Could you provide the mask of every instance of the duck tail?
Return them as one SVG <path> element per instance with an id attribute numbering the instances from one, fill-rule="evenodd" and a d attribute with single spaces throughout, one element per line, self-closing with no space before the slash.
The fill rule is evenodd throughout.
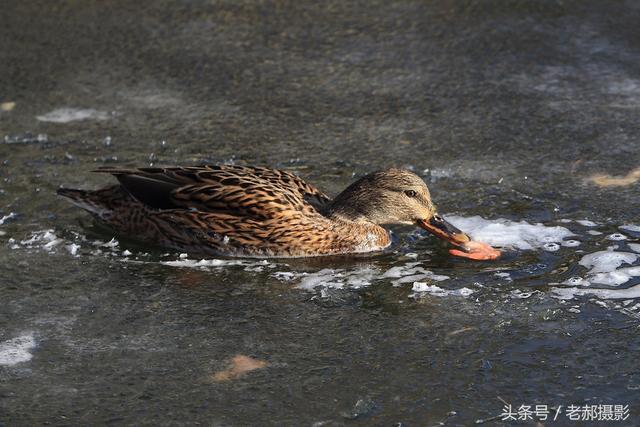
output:
<path id="1" fill-rule="evenodd" d="M 56 193 L 72 202 L 75 205 L 82 208 L 99 217 L 103 218 L 112 211 L 107 204 L 106 205 L 100 196 L 99 192 L 81 190 L 77 189 L 59 188 Z"/>

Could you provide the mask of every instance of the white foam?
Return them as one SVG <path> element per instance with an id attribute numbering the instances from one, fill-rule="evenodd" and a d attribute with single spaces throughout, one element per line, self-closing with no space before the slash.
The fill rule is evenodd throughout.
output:
<path id="1" fill-rule="evenodd" d="M 42 115 L 36 116 L 37 120 L 45 122 L 58 123 L 66 123 L 74 121 L 89 120 L 107 120 L 110 115 L 106 112 L 93 109 L 62 108 L 59 108 Z"/>
<path id="2" fill-rule="evenodd" d="M 386 278 L 399 278 L 404 276 L 411 275 L 417 273 L 424 273 L 427 271 L 421 267 L 415 267 L 421 263 L 417 262 L 410 262 L 412 263 L 407 263 L 401 266 L 396 266 L 389 269 L 383 273 L 381 277 Z"/>
<path id="3" fill-rule="evenodd" d="M 294 272 L 278 271 L 273 273 L 272 277 L 282 281 L 299 281 L 296 287 L 307 290 L 319 288 L 325 289 L 329 288 L 340 289 L 347 288 L 356 289 L 368 286 L 377 281 L 391 279 L 391 283 L 396 286 L 421 280 L 436 281 L 448 280 L 450 276 L 438 275 L 419 266 L 420 262 L 411 262 L 403 265 L 393 267 L 382 273 L 378 269 L 371 267 L 362 267 L 350 270 L 326 268 L 315 272 Z"/>
<path id="4" fill-rule="evenodd" d="M 188 268 L 196 268 L 219 267 L 229 266 L 242 265 L 246 264 L 246 261 L 238 260 L 212 259 L 202 259 L 198 260 L 190 259 L 186 259 L 182 259 L 169 261 L 161 261 L 160 263 L 164 265 L 175 267 Z"/>
<path id="5" fill-rule="evenodd" d="M 640 225 L 631 224 L 627 224 L 619 227 L 621 230 L 633 233 L 640 233 Z"/>
<path id="6" fill-rule="evenodd" d="M 577 223 L 586 227 L 594 227 L 598 225 L 598 224 L 592 221 L 588 220 L 576 220 Z"/>
<path id="7" fill-rule="evenodd" d="M 109 248 L 114 249 L 118 247 L 119 243 L 114 236 L 109 242 L 103 243 L 98 241 L 99 245 L 104 247 L 108 247 Z"/>
<path id="8" fill-rule="evenodd" d="M 284 281 L 290 281 L 294 279 L 298 276 L 296 273 L 292 272 L 285 272 L 280 271 L 273 273 L 273 277 L 274 277 L 279 280 Z"/>
<path id="9" fill-rule="evenodd" d="M 415 298 L 421 296 L 425 294 L 429 294 L 437 296 L 461 296 L 466 297 L 474 293 L 473 290 L 465 287 L 458 289 L 451 289 L 453 290 L 444 289 L 438 286 L 429 284 L 424 282 L 414 282 L 412 288 L 413 293 L 408 296 Z"/>
<path id="10" fill-rule="evenodd" d="M 346 286 L 353 289 L 358 289 L 364 287 L 370 286 L 372 282 L 376 278 L 378 273 L 376 270 L 369 268 L 362 268 L 354 271 L 349 274 L 346 281 Z"/>
<path id="11" fill-rule="evenodd" d="M 572 287 L 568 288 L 553 288 L 552 293 L 554 297 L 564 300 L 572 299 L 576 296 L 587 295 L 593 295 L 602 299 L 627 299 L 640 298 L 640 284 L 639 284 L 626 289 L 605 289 L 583 288 Z"/>
<path id="12" fill-rule="evenodd" d="M 588 287 L 594 284 L 601 284 L 611 286 L 618 286 L 627 282 L 633 278 L 640 276 L 640 266 L 636 266 L 620 267 L 624 264 L 633 264 L 640 256 L 634 253 L 610 250 L 600 251 L 583 256 L 579 262 L 582 266 L 590 269 L 585 277 L 574 276 L 562 282 L 562 285 L 574 287 Z"/>
<path id="13" fill-rule="evenodd" d="M 447 280 L 451 277 L 444 275 L 437 275 L 430 271 L 418 266 L 420 262 L 411 262 L 413 263 L 408 263 L 402 266 L 393 267 L 383 273 L 381 277 L 395 279 L 390 282 L 395 286 L 398 286 L 404 283 L 408 283 L 416 281 L 428 279 L 432 281 L 440 281 Z"/>
<path id="14" fill-rule="evenodd" d="M 640 254 L 640 244 L 634 243 L 629 243 L 628 245 L 630 249 L 634 251 L 635 252 L 639 252 Z"/>
<path id="15" fill-rule="evenodd" d="M 307 290 L 312 290 L 318 287 L 340 289 L 347 288 L 356 289 L 370 285 L 372 280 L 379 274 L 376 270 L 369 268 L 359 268 L 359 269 L 348 271 L 336 269 L 323 269 L 319 271 L 311 273 L 302 273 L 299 277 L 303 278 L 296 287 Z M 286 280 L 292 280 L 296 276 L 284 276 L 282 272 L 278 275 Z"/>
<path id="16" fill-rule="evenodd" d="M 592 269 L 588 272 L 591 274 L 609 272 L 613 271 L 623 263 L 632 264 L 637 260 L 638 255 L 630 252 L 604 251 L 599 251 L 597 252 L 585 255 L 579 262 L 580 265 Z"/>
<path id="17" fill-rule="evenodd" d="M 446 218 L 454 225 L 469 235 L 475 240 L 481 241 L 489 244 L 493 246 L 504 247 L 510 247 L 522 250 L 527 250 L 541 248 L 550 243 L 560 243 L 566 238 L 574 235 L 571 231 L 564 227 L 558 226 L 545 226 L 542 224 L 530 224 L 524 221 L 517 222 L 504 219 L 490 220 L 485 219 L 479 216 L 469 217 L 450 216 Z"/>
<path id="18" fill-rule="evenodd" d="M 65 246 L 66 248 L 72 256 L 77 256 L 77 253 L 80 248 L 80 245 L 73 243 L 70 244 Z"/>
<path id="19" fill-rule="evenodd" d="M 30 352 L 36 345 L 35 339 L 32 334 L 28 334 L 11 339 L 0 343 L 0 366 L 11 366 L 31 360 L 33 356 Z"/>
<path id="20" fill-rule="evenodd" d="M 449 279 L 451 277 L 444 275 L 437 275 L 430 271 L 418 266 L 420 262 L 412 262 L 401 266 L 396 266 L 391 268 L 382 274 L 381 278 L 387 278 L 396 279 L 391 281 L 394 286 L 398 286 L 404 283 L 408 283 L 421 280 L 428 279 L 435 281 L 441 281 Z"/>
<path id="21" fill-rule="evenodd" d="M 599 231 L 595 230 L 587 230 L 587 233 L 591 235 L 597 236 L 598 235 L 602 235 L 603 233 Z"/>
<path id="22" fill-rule="evenodd" d="M 16 215 L 14 212 L 10 212 L 9 214 L 2 216 L 2 218 L 0 218 L 0 225 L 3 225 L 5 221 L 10 220 L 8 219 L 12 219 L 17 216 Z"/>
<path id="23" fill-rule="evenodd" d="M 615 286 L 625 283 L 634 277 L 640 276 L 640 266 L 630 267 L 620 268 L 613 271 L 608 272 L 598 273 L 594 275 L 590 278 L 591 283 L 595 283 L 608 285 Z"/>
<path id="24" fill-rule="evenodd" d="M 298 285 L 299 288 L 308 290 L 312 290 L 317 287 L 320 286 L 332 288 L 343 288 L 345 283 L 341 280 L 343 276 L 340 270 L 328 269 L 323 269 L 314 273 L 306 274 Z"/>
<path id="25" fill-rule="evenodd" d="M 32 233 L 31 238 L 20 241 L 20 245 L 31 248 L 34 247 L 41 247 L 47 251 L 51 251 L 55 247 L 64 242 L 64 239 L 59 238 L 55 235 L 54 230 L 51 229 L 49 230 L 40 231 Z"/>

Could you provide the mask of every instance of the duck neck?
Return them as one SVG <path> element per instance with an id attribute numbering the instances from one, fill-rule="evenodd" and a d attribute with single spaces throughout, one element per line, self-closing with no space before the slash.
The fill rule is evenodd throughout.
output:
<path id="1" fill-rule="evenodd" d="M 367 224 L 376 224 L 380 223 L 374 218 L 371 218 L 370 212 L 365 208 L 365 204 L 360 203 L 361 196 L 358 192 L 354 192 L 352 188 L 350 187 L 337 196 L 330 205 L 326 209 L 325 215 L 331 219 L 346 222 L 351 222 Z M 367 195 L 361 195 L 365 197 Z"/>
<path id="2" fill-rule="evenodd" d="M 359 197 L 353 197 L 353 192 L 345 191 L 336 197 L 333 202 L 326 210 L 325 215 L 341 230 L 340 233 L 346 239 L 352 239 L 356 238 L 357 244 L 353 250 L 357 252 L 366 252 L 380 250 L 388 246 L 391 242 L 391 237 L 388 231 L 371 219 L 363 207 L 363 203 L 358 203 Z"/>
<path id="3" fill-rule="evenodd" d="M 336 221 L 365 224 L 370 224 L 375 225 L 375 223 L 367 218 L 367 216 L 362 212 L 358 210 L 356 206 L 340 204 L 336 204 L 334 203 L 328 207 L 326 212 L 326 216 L 331 219 Z"/>

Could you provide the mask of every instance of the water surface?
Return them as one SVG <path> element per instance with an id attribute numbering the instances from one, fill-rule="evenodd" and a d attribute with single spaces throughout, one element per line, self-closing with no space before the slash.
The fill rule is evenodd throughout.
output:
<path id="1" fill-rule="evenodd" d="M 638 265 L 640 209 L 637 184 L 603 188 L 588 180 L 594 174 L 624 175 L 639 166 L 640 44 L 637 27 L 640 11 L 634 2 L 350 2 L 153 2 L 9 2 L 0 16 L 0 178 L 0 422 L 9 425 L 51 424 L 366 425 L 469 425 L 501 414 L 504 405 L 630 404 L 629 426 L 637 423 L 640 379 L 638 360 L 639 275 L 628 269 Z M 503 258 L 495 262 L 474 262 L 449 256 L 445 245 L 411 228 L 394 227 L 400 242 L 396 250 L 379 256 L 231 262 L 204 261 L 122 240 L 95 226 L 86 214 L 54 196 L 57 186 L 96 188 L 112 181 L 89 170 L 102 166 L 190 165 L 203 163 L 261 164 L 295 171 L 333 195 L 366 172 L 389 166 L 407 167 L 424 177 L 440 210 L 489 239 L 511 238 Z M 268 362 L 267 366 L 233 380 L 217 382 L 211 377 L 239 354 Z M 598 272 L 585 256 L 605 251 L 626 254 L 609 256 Z M 580 425 L 563 416 L 557 425 Z"/>

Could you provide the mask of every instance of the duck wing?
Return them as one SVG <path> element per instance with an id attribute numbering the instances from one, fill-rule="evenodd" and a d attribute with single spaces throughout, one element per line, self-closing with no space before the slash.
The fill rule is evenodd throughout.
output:
<path id="1" fill-rule="evenodd" d="M 229 165 L 219 166 L 219 167 L 228 170 L 234 170 L 247 176 L 254 175 L 269 182 L 275 186 L 296 193 L 307 203 L 314 207 L 317 211 L 322 212 L 333 200 L 314 185 L 308 183 L 293 173 L 287 171 L 262 167 L 253 167 Z"/>
<path id="2" fill-rule="evenodd" d="M 248 217 L 260 220 L 277 217 L 292 211 L 308 214 L 317 214 L 331 200 L 325 194 L 290 172 L 266 168 L 223 165 L 215 166 L 128 169 L 102 168 L 95 172 L 109 173 L 115 176 L 125 190 L 142 203 L 150 207 L 163 210 L 184 209 L 243 217 Z"/>

